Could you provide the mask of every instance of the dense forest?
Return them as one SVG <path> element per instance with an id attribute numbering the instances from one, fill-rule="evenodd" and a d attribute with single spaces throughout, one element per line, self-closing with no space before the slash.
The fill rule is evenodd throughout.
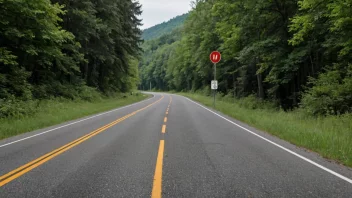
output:
<path id="1" fill-rule="evenodd" d="M 216 50 L 222 52 L 222 60 L 217 66 L 218 70 L 219 90 L 220 94 L 238 98 L 255 95 L 259 100 L 269 101 L 287 110 L 292 108 L 301 107 L 311 114 L 319 115 L 330 114 L 340 114 L 352 111 L 352 0 L 274 0 L 270 1 L 250 0 L 196 0 L 183 26 L 159 38 L 143 43 L 144 55 L 140 63 L 141 89 L 149 89 L 150 83 L 153 89 L 183 91 L 195 91 L 210 95 L 210 82 L 213 78 L 213 66 L 209 59 L 210 52 Z"/>
<path id="2" fill-rule="evenodd" d="M 183 15 L 175 17 L 166 22 L 159 24 L 144 30 L 142 36 L 143 39 L 146 40 L 150 40 L 158 38 L 163 35 L 169 33 L 175 29 L 176 29 L 182 26 L 188 15 L 189 14 L 183 14 Z"/>
<path id="3" fill-rule="evenodd" d="M 102 0 L 98 1 L 88 0 L 74 1 L 52 0 L 0 0 L 1 17 L 0 24 L 0 117 L 7 113 L 6 107 L 17 101 L 24 101 L 36 99 L 46 99 L 54 97 L 89 99 L 93 93 L 109 94 L 115 92 L 125 92 L 134 88 L 138 80 L 138 58 L 140 54 L 141 31 L 139 28 L 142 22 L 138 18 L 141 13 L 141 6 L 138 2 L 130 0 Z"/>

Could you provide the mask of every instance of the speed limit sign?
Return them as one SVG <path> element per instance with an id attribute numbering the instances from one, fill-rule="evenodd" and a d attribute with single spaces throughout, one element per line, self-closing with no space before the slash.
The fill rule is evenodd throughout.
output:
<path id="1" fill-rule="evenodd" d="M 211 53 L 210 56 L 210 60 L 215 64 L 220 62 L 221 58 L 221 53 L 217 51 L 215 51 Z"/>
<path id="2" fill-rule="evenodd" d="M 213 90 L 217 90 L 218 88 L 218 81 L 217 80 L 213 80 L 212 82 L 211 80 L 211 89 Z"/>

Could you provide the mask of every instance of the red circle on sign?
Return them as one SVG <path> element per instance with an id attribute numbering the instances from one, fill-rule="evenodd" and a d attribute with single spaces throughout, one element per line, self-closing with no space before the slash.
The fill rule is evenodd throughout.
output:
<path id="1" fill-rule="evenodd" d="M 215 51 L 210 54 L 210 59 L 215 65 L 215 63 L 219 63 L 221 59 L 221 55 L 220 52 L 216 51 Z"/>

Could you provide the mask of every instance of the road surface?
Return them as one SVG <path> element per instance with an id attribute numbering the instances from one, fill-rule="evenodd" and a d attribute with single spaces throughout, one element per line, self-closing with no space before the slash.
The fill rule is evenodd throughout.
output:
<path id="1" fill-rule="evenodd" d="M 102 114 L 84 118 L 0 141 L 0 198 L 31 197 L 151 197 L 255 197 L 325 197 L 329 198 L 342 197 L 352 197 L 352 170 L 343 166 L 329 162 L 315 154 L 301 149 L 214 111 L 208 109 L 184 97 L 168 94 L 154 93 L 154 97 L 145 101 Z"/>

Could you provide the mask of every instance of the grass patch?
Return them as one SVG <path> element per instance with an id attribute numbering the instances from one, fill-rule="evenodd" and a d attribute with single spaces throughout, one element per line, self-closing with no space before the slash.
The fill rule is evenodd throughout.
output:
<path id="1" fill-rule="evenodd" d="M 292 143 L 298 146 L 303 147 L 321 154 L 323 157 L 335 160 L 345 165 L 352 167 L 352 114 L 347 114 L 339 116 L 315 117 L 310 116 L 299 110 L 287 112 L 270 107 L 267 107 L 271 105 L 266 105 L 262 108 L 252 108 L 252 106 L 247 104 L 245 99 L 239 100 L 234 100 L 230 101 L 225 99 L 218 98 L 216 109 L 221 112 L 256 128 L 265 131 L 282 139 Z M 184 93 L 179 94 L 185 96 L 212 108 L 213 102 L 213 98 L 196 94 Z"/>
<path id="2" fill-rule="evenodd" d="M 147 98 L 149 96 L 139 93 L 134 95 L 124 95 L 116 96 L 109 98 L 105 98 L 95 101 L 90 102 L 86 101 L 75 101 L 64 99 L 57 99 L 40 101 L 40 102 L 35 108 L 35 112 L 29 116 L 1 118 L 0 121 L 0 139 L 2 139 L 21 134 L 27 132 L 47 127 L 94 114 L 100 113 L 106 111 L 137 102 Z"/>

